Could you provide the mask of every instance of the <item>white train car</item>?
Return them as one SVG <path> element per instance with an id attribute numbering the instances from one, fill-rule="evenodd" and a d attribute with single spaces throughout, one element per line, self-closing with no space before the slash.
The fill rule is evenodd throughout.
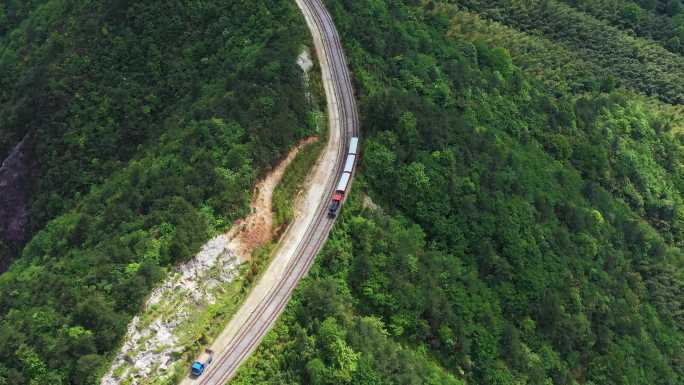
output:
<path id="1" fill-rule="evenodd" d="M 350 141 L 349 149 L 348 154 L 358 155 L 358 137 L 352 137 Z"/>
<path id="2" fill-rule="evenodd" d="M 347 158 L 343 172 L 346 173 L 351 173 L 353 170 L 354 165 L 356 156 L 352 154 L 348 154 Z"/>
<path id="3" fill-rule="evenodd" d="M 352 137 L 349 144 L 349 148 L 342 174 L 339 180 L 332 198 L 332 201 L 329 207 L 328 215 L 331 219 L 335 217 L 348 188 L 355 165 L 358 154 L 358 137 Z"/>
<path id="4" fill-rule="evenodd" d="M 346 172 L 344 172 L 341 177 L 336 188 L 336 192 L 344 194 L 346 192 L 349 182 L 351 178 L 351 174 Z"/>

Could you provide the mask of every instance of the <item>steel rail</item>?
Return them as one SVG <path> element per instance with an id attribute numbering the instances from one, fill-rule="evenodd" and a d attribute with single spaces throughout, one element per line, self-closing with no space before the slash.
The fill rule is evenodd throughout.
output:
<path id="1" fill-rule="evenodd" d="M 327 219 L 327 208 L 331 197 L 334 192 L 336 181 L 341 173 L 348 149 L 349 137 L 358 135 L 358 114 L 347 64 L 338 35 L 330 15 L 319 0 L 301 0 L 304 6 L 302 10 L 308 20 L 312 20 L 321 38 L 323 52 L 317 52 L 323 54 L 329 67 L 328 71 L 331 78 L 332 91 L 336 97 L 336 106 L 329 105 L 329 110 L 336 107 L 339 123 L 342 145 L 338 146 L 335 168 L 328 179 L 328 189 L 324 199 L 318 202 L 315 219 L 308 225 L 304 237 L 297 247 L 294 255 L 281 279 L 251 314 L 225 349 L 208 368 L 206 373 L 199 380 L 199 385 L 222 385 L 232 378 L 243 361 L 251 354 L 282 312 L 301 278 L 308 273 L 318 253 L 324 245 L 335 219 Z"/>

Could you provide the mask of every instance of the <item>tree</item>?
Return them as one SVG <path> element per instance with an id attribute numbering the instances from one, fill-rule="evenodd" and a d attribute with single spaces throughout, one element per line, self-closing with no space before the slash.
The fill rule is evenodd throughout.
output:
<path id="1" fill-rule="evenodd" d="M 680 49 L 682 45 L 680 41 L 678 36 L 673 36 L 667 42 L 667 47 L 674 51 L 678 51 Z"/>
<path id="2" fill-rule="evenodd" d="M 72 382 L 77 385 L 85 385 L 96 384 L 99 379 L 99 373 L 101 373 L 102 369 L 109 362 L 103 357 L 96 354 L 88 354 L 80 357 L 77 362 L 72 378 Z"/>
<path id="3" fill-rule="evenodd" d="M 642 12 L 642 8 L 638 5 L 632 2 L 625 4 L 622 13 L 623 18 L 627 20 L 632 26 L 637 25 L 641 17 Z"/>
<path id="4" fill-rule="evenodd" d="M 31 348 L 26 345 L 22 345 L 17 353 L 17 355 L 23 366 L 26 374 L 30 379 L 31 385 L 59 385 L 63 383 L 63 378 L 57 373 L 50 371 L 41 359 Z"/>
<path id="5" fill-rule="evenodd" d="M 7 30 L 8 19 L 6 13 L 5 9 L 3 5 L 0 5 L 0 35 L 4 34 Z"/>
<path id="6" fill-rule="evenodd" d="M 340 327 L 334 318 L 330 317 L 325 319 L 321 325 L 319 332 L 319 336 L 325 356 L 323 357 L 328 364 L 330 369 L 328 373 L 331 384 L 339 384 L 350 383 L 357 368 L 357 363 L 359 359 L 359 353 L 354 352 L 352 348 L 348 346 L 344 338 L 346 334 L 345 330 Z"/>
<path id="7" fill-rule="evenodd" d="M 508 323 L 504 332 L 503 345 L 507 362 L 514 368 L 523 371 L 526 367 L 526 359 L 521 340 L 520 333 L 514 325 Z"/>
<path id="8" fill-rule="evenodd" d="M 681 0 L 669 0 L 666 7 L 666 12 L 669 16 L 673 16 L 677 15 L 682 11 L 682 7 Z"/>
<path id="9" fill-rule="evenodd" d="M 328 384 L 328 371 L 323 361 L 319 358 L 315 358 L 307 363 L 306 368 L 310 381 L 312 385 L 323 385 Z"/>
<path id="10" fill-rule="evenodd" d="M 643 9 L 654 11 L 656 8 L 658 4 L 658 0 L 639 0 L 639 4 Z"/>
<path id="11" fill-rule="evenodd" d="M 96 351 L 95 343 L 93 333 L 89 330 L 86 329 L 81 326 L 74 326 L 66 329 L 66 333 L 68 340 L 69 348 L 74 356 L 80 356 L 95 353 Z"/>

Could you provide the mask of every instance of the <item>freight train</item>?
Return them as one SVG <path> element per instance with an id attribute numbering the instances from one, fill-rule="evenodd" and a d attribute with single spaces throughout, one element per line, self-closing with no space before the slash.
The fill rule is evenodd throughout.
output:
<path id="1" fill-rule="evenodd" d="M 358 156 L 358 143 L 359 145 L 358 137 L 352 137 L 350 140 L 349 148 L 343 171 L 338 183 L 335 191 L 333 194 L 332 201 L 329 207 L 328 214 L 328 218 L 333 218 L 336 216 L 349 185 L 356 160 Z"/>

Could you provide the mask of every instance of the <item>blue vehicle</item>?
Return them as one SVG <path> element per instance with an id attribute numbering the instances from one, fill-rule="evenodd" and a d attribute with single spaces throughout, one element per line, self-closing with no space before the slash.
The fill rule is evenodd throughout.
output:
<path id="1" fill-rule="evenodd" d="M 202 375 L 213 360 L 213 351 L 209 349 L 205 349 L 204 353 L 202 355 L 199 360 L 195 361 L 192 365 L 191 370 L 191 376 L 198 377 Z"/>

